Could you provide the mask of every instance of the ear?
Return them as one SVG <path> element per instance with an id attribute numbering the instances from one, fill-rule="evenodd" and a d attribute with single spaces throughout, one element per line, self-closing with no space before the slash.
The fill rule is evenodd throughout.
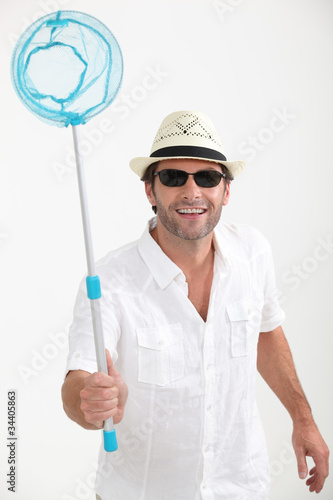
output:
<path id="1" fill-rule="evenodd" d="M 225 207 L 228 203 L 230 198 L 230 182 L 226 182 L 225 191 L 224 193 L 223 204 Z"/>
<path id="2" fill-rule="evenodd" d="M 145 182 L 145 189 L 146 195 L 148 199 L 152 206 L 154 206 L 156 205 L 155 198 L 152 187 L 152 184 L 149 182 Z"/>

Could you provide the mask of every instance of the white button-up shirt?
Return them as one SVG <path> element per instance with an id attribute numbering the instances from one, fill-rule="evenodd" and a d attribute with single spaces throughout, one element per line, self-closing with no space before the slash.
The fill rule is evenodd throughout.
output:
<path id="1" fill-rule="evenodd" d="M 258 332 L 269 332 L 281 324 L 285 315 L 278 305 L 270 245 L 257 230 L 249 226 L 220 223 L 214 234 L 214 277 L 211 291 L 207 321 L 203 320 L 187 296 L 188 292 L 184 274 L 163 252 L 151 236 L 148 227 L 140 240 L 111 253 L 98 263 L 97 269 L 102 287 L 101 303 L 105 341 L 117 368 L 130 390 L 123 420 L 116 427 L 119 450 L 113 453 L 106 453 L 101 445 L 96 491 L 105 500 L 267 500 L 269 495 L 269 466 L 264 435 L 255 401 L 255 384 Z M 91 315 L 83 281 L 76 302 L 69 340 L 70 346 L 67 370 L 96 371 Z"/>

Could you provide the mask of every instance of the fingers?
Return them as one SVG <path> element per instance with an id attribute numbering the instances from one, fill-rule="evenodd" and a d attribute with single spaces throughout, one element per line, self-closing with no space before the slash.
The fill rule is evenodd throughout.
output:
<path id="1" fill-rule="evenodd" d="M 315 465 L 310 471 L 310 476 L 306 483 L 309 487 L 309 491 L 319 493 L 323 488 L 325 481 L 328 476 L 329 472 L 329 450 L 325 442 L 322 440 L 320 444 L 312 454 Z"/>
<path id="2" fill-rule="evenodd" d="M 117 412 L 119 390 L 115 383 L 113 377 L 97 371 L 86 378 L 84 387 L 80 392 L 80 408 L 87 422 L 94 425 L 98 428 L 102 428 L 105 420 L 114 416 Z"/>
<path id="3" fill-rule="evenodd" d="M 92 374 L 85 379 L 83 388 L 80 393 L 80 407 L 85 419 L 88 423 L 92 424 L 99 428 L 103 428 L 103 422 L 112 416 L 115 424 L 120 422 L 124 415 L 125 407 L 128 395 L 128 389 L 126 384 L 114 366 L 110 354 L 106 348 L 106 357 L 108 374 L 97 372 Z"/>
<path id="4" fill-rule="evenodd" d="M 102 400 L 95 400 L 85 399 L 83 391 L 81 391 L 83 394 L 81 398 L 81 403 L 80 407 L 82 411 L 87 422 L 94 425 L 98 428 L 102 428 L 105 420 L 109 418 L 114 416 L 117 411 L 118 400 L 116 396 L 112 399 Z"/>
<path id="5" fill-rule="evenodd" d="M 313 459 L 315 463 L 315 467 L 310 471 L 310 475 L 312 472 L 318 474 L 318 476 L 324 478 L 324 480 L 328 477 L 329 471 L 329 452 L 327 446 L 325 445 L 318 453 L 313 455 Z"/>
<path id="6" fill-rule="evenodd" d="M 97 372 L 86 378 L 86 386 L 89 385 L 89 386 L 97 388 L 102 387 L 109 388 L 115 385 L 113 378 L 106 374 L 101 372 Z"/>
<path id="7" fill-rule="evenodd" d="M 306 480 L 306 485 L 309 486 L 309 491 L 319 493 L 323 488 L 326 477 L 323 476 L 319 474 L 316 467 L 314 467 L 310 472 L 310 477 Z"/>
<path id="8" fill-rule="evenodd" d="M 111 417 L 114 417 L 118 411 L 117 407 L 118 405 L 118 390 L 119 389 L 115 388 L 107 399 L 93 399 L 89 394 L 85 393 L 85 390 L 82 390 L 80 394 L 81 400 L 80 408 L 84 415 L 85 420 L 89 423 L 94 425 L 98 428 L 102 428 L 104 421 Z"/>
<path id="9" fill-rule="evenodd" d="M 80 393 L 81 400 L 94 401 L 103 401 L 112 400 L 118 397 L 119 389 L 115 386 L 110 388 L 98 387 L 92 387 L 86 386 Z"/>
<path id="10" fill-rule="evenodd" d="M 315 465 L 310 471 L 306 484 L 309 488 L 309 491 L 319 493 L 323 488 L 326 478 L 328 475 L 328 468 L 329 450 L 318 429 L 314 422 L 309 425 L 294 424 L 294 428 L 292 440 L 297 460 L 298 473 L 300 478 L 303 479 L 307 476 L 308 472 L 306 461 L 306 457 L 312 457 Z"/>
<path id="11" fill-rule="evenodd" d="M 322 473 L 320 466 L 315 466 L 309 471 L 310 477 L 307 479 L 306 484 L 309 488 L 309 491 L 319 493 L 323 488 L 328 472 Z M 299 451 L 298 455 L 296 452 L 299 476 L 301 479 L 305 479 L 307 475 L 307 471 L 306 460 L 305 455 Z M 322 463 L 322 468 L 326 469 L 325 465 L 326 464 Z"/>
<path id="12" fill-rule="evenodd" d="M 325 449 L 320 458 L 316 455 L 312 457 L 316 464 L 309 472 L 309 477 L 306 482 L 306 484 L 309 488 L 309 491 L 319 493 L 323 489 L 325 481 L 328 475 L 328 454 L 326 459 L 325 453 Z"/>
<path id="13" fill-rule="evenodd" d="M 118 387 L 119 391 L 118 398 L 118 406 L 119 414 L 117 418 L 118 422 L 123 418 L 124 411 L 128 396 L 128 388 L 126 384 L 120 374 L 115 368 L 110 354 L 106 348 L 106 356 L 108 371 L 109 375 L 114 382 L 114 384 Z M 117 423 L 116 421 L 115 419 L 115 423 Z"/>

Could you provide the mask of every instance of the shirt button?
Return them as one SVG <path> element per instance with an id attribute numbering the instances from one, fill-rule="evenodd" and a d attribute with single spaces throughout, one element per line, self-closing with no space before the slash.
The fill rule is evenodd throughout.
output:
<path id="1" fill-rule="evenodd" d="M 206 411 L 210 411 L 211 409 L 211 405 L 208 405 L 206 409 L 208 410 Z"/>
<path id="2" fill-rule="evenodd" d="M 162 340 L 161 340 L 157 343 L 161 346 L 165 345 L 164 344 L 164 341 Z"/>
<path id="3" fill-rule="evenodd" d="M 210 447 L 208 446 L 207 446 L 204 451 L 206 453 L 208 453 L 210 451 Z"/>

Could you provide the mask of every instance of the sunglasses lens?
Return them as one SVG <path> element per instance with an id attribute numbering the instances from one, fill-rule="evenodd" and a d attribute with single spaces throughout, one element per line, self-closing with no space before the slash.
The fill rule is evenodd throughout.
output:
<path id="1" fill-rule="evenodd" d="M 194 176 L 195 181 L 199 187 L 206 187 L 208 188 L 217 186 L 220 183 L 222 176 L 220 172 L 213 170 L 207 170 L 205 171 L 201 171 L 197 172 Z"/>
<path id="2" fill-rule="evenodd" d="M 166 169 L 160 171 L 154 175 L 158 175 L 161 183 L 168 187 L 176 187 L 183 186 L 186 182 L 189 175 L 193 175 L 195 181 L 198 186 L 206 188 L 211 188 L 217 186 L 220 182 L 223 175 L 219 172 L 215 170 L 206 170 L 197 172 L 194 174 L 189 174 L 185 171 L 174 169 Z"/>
<path id="3" fill-rule="evenodd" d="M 184 172 L 179 170 L 173 169 L 167 169 L 159 172 L 159 177 L 162 184 L 169 187 L 176 187 L 181 186 L 185 184 L 188 177 L 188 175 Z"/>

